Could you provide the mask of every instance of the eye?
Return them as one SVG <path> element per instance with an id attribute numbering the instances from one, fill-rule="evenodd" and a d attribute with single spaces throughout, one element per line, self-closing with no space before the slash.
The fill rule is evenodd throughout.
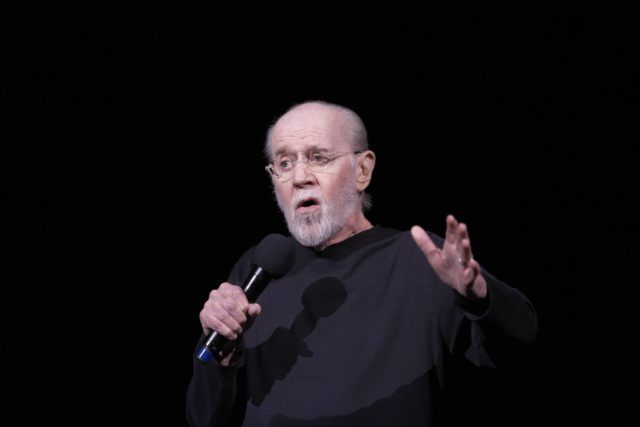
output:
<path id="1" fill-rule="evenodd" d="M 279 160 L 277 163 L 278 168 L 285 171 L 290 169 L 293 167 L 293 163 L 292 161 L 287 159 L 282 159 L 284 160 Z"/>
<path id="2" fill-rule="evenodd" d="M 327 156 L 323 154 L 317 153 L 315 153 L 310 156 L 310 163 L 315 166 L 323 166 L 329 163 L 331 159 Z"/>

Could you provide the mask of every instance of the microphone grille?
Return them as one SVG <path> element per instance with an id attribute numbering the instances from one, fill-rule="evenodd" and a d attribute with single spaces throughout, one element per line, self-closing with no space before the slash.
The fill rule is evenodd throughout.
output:
<path id="1" fill-rule="evenodd" d="M 295 257 L 293 245 L 291 240 L 283 235 L 275 233 L 273 233 L 264 237 L 257 246 L 253 256 L 253 263 L 265 270 L 272 278 L 279 278 L 285 275 L 292 267 Z"/>

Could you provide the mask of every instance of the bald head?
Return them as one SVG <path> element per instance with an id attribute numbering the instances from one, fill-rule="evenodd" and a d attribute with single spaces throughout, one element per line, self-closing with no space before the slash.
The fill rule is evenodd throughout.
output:
<path id="1" fill-rule="evenodd" d="M 269 128 L 265 145 L 265 155 L 269 162 L 273 160 L 272 146 L 274 137 L 281 138 L 294 138 L 302 134 L 322 136 L 331 140 L 346 143 L 345 150 L 356 151 L 364 151 L 368 149 L 367 132 L 363 122 L 357 114 L 346 107 L 321 101 L 310 101 L 293 106 L 284 114 Z"/>

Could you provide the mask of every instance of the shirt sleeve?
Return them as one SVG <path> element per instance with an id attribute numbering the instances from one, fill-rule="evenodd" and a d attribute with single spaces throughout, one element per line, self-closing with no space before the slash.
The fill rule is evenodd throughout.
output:
<path id="1" fill-rule="evenodd" d="M 479 300 L 469 300 L 444 283 L 435 283 L 440 306 L 438 320 L 442 334 L 450 353 L 463 354 L 466 359 L 477 366 L 496 368 L 496 354 L 508 347 L 502 343 L 531 343 L 537 335 L 537 314 L 529 299 L 519 290 L 504 283 L 483 269 L 482 273 L 487 283 L 487 298 Z M 442 238 L 431 233 L 431 237 L 438 246 L 442 246 Z M 422 262 L 428 265 L 422 254 Z"/>
<path id="2" fill-rule="evenodd" d="M 244 350 L 241 340 L 233 355 L 229 367 L 222 367 L 216 359 L 206 363 L 193 356 L 193 373 L 186 394 L 186 416 L 191 427 L 210 427 L 226 425 L 237 416 L 238 409 L 241 399 L 242 379 L 240 379 L 244 368 Z M 237 262 L 231 271 L 227 281 L 233 284 L 241 285 L 242 277 L 246 277 L 250 268 L 250 262 L 254 248 L 245 253 Z M 205 338 L 204 334 L 200 339 L 194 353 L 204 345 Z"/>
<path id="3" fill-rule="evenodd" d="M 464 357 L 475 365 L 496 368 L 495 352 L 504 346 L 496 345 L 499 341 L 508 342 L 531 343 L 537 335 L 537 315 L 533 306 L 525 295 L 517 289 L 509 286 L 497 279 L 484 270 L 482 273 L 486 280 L 488 289 L 487 298 L 475 301 L 471 301 L 461 296 L 453 289 L 456 311 L 461 310 L 461 314 L 453 315 L 456 319 L 454 328 L 456 336 L 452 339 L 458 343 L 457 348 L 461 348 L 459 343 L 465 343 Z M 470 323 L 470 327 L 465 327 L 464 323 Z"/>
<path id="4" fill-rule="evenodd" d="M 238 386 L 237 374 L 244 364 L 244 353 L 240 350 L 233 354 L 229 367 L 223 367 L 215 360 L 205 363 L 194 357 L 193 364 L 193 375 L 187 390 L 186 407 L 187 419 L 191 427 L 209 427 L 225 425 L 226 421 L 231 417 L 236 401 Z M 197 349 L 203 345 L 205 337 L 204 334 L 198 344 Z"/>

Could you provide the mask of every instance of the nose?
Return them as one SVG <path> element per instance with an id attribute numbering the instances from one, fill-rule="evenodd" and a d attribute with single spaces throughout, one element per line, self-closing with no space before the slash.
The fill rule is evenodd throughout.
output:
<path id="1" fill-rule="evenodd" d="M 306 159 L 300 159 L 293 167 L 292 175 L 293 184 L 297 186 L 303 186 L 312 183 L 315 177 L 313 173 L 308 167 Z"/>

